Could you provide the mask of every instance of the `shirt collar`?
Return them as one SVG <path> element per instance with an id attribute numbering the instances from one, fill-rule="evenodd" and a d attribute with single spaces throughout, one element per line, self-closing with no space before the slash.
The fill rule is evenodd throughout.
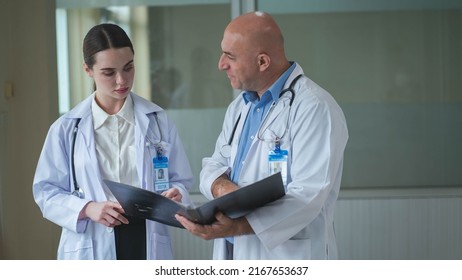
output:
<path id="1" fill-rule="evenodd" d="M 280 76 L 276 82 L 271 85 L 268 89 L 262 96 L 267 95 L 269 91 L 269 93 L 272 97 L 272 101 L 276 102 L 279 98 L 279 95 L 283 88 L 283 87 L 291 73 L 292 73 L 296 66 L 295 62 L 290 62 L 291 66 Z M 249 101 L 250 102 L 254 103 L 259 101 L 258 94 L 257 96 L 256 92 L 245 91 L 242 95 L 246 105 Z"/>
<path id="2" fill-rule="evenodd" d="M 118 113 L 115 115 L 120 117 L 129 123 L 133 125 L 135 124 L 134 115 L 134 107 L 132 99 L 130 93 L 126 98 L 124 104 Z M 92 113 L 94 121 L 94 129 L 97 129 L 101 127 L 110 115 L 105 112 L 96 102 L 94 94 L 92 101 Z"/>

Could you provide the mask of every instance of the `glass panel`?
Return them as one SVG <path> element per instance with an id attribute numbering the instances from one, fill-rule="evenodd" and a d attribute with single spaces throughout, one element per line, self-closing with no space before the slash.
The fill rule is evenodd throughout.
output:
<path id="1" fill-rule="evenodd" d="M 221 53 L 220 44 L 224 28 L 230 20 L 231 12 L 229 1 L 203 1 L 207 5 L 183 5 L 165 6 L 141 6 L 77 7 L 57 8 L 58 38 L 58 61 L 60 69 L 67 69 L 60 72 L 60 111 L 64 113 L 89 95 L 93 87 L 91 80 L 83 71 L 81 52 L 82 41 L 87 31 L 96 24 L 103 22 L 113 22 L 123 27 L 133 41 L 135 52 L 136 73 L 133 91 L 139 95 L 151 100 L 164 108 L 176 124 L 188 155 L 196 180 L 193 192 L 198 192 L 198 179 L 203 157 L 211 155 L 215 145 L 215 141 L 220 131 L 226 108 L 233 98 L 233 91 L 225 74 L 217 69 L 218 60 Z M 71 2 L 61 1 L 63 5 L 70 5 Z M 182 2 L 202 2 L 200 1 L 178 1 Z"/>
<path id="2" fill-rule="evenodd" d="M 233 92 L 226 75 L 217 69 L 218 61 L 221 51 L 220 45 L 224 28 L 230 20 L 230 10 L 229 5 L 211 5 L 208 6 L 153 7 L 149 9 L 150 26 L 151 28 L 150 45 L 152 93 L 152 100 L 167 109 L 168 114 L 175 122 L 179 130 L 195 176 L 195 186 L 192 192 L 198 192 L 199 175 L 202 165 L 202 159 L 212 154 L 215 146 L 215 142 L 221 129 L 226 108 L 233 98 Z"/>
<path id="3" fill-rule="evenodd" d="M 334 96 L 344 110 L 349 127 L 350 137 L 345 156 L 343 185 L 355 187 L 384 186 L 417 186 L 460 185 L 462 181 L 460 159 L 462 155 L 462 69 L 462 3 L 454 1 L 334 1 L 273 1 L 259 1 L 258 8 L 274 14 L 285 36 L 287 54 L 289 58 L 300 63 L 309 77 L 326 89 Z"/>
<path id="4" fill-rule="evenodd" d="M 229 20 L 230 12 L 229 7 L 225 5 L 205 6 L 155 7 L 149 7 L 150 45 L 152 93 L 152 100 L 163 107 L 171 109 L 186 108 L 206 108 L 227 107 L 232 97 L 232 92 L 226 75 L 217 69 L 218 60 L 221 52 L 220 44 L 224 28 Z"/>

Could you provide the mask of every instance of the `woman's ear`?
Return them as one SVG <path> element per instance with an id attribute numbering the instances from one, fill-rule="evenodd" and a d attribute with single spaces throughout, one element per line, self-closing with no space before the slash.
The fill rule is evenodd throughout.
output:
<path id="1" fill-rule="evenodd" d="M 259 54 L 257 58 L 258 60 L 258 64 L 260 71 L 264 71 L 269 67 L 270 63 L 270 58 L 267 54 L 261 53 L 263 54 Z"/>
<path id="2" fill-rule="evenodd" d="M 91 69 L 90 69 L 86 63 L 83 63 L 83 67 L 85 71 L 89 77 L 93 78 L 93 73 Z"/>

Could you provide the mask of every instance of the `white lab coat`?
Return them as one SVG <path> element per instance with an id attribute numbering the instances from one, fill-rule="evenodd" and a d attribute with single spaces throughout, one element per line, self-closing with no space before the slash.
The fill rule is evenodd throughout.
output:
<path id="1" fill-rule="evenodd" d="M 116 255 L 113 229 L 87 219 L 83 220 L 78 220 L 79 213 L 89 201 L 99 202 L 108 200 L 103 189 L 103 183 L 97 162 L 91 108 L 92 94 L 73 109 L 58 119 L 50 128 L 39 159 L 33 183 L 33 195 L 45 218 L 62 227 L 62 232 L 57 255 L 57 259 L 116 259 Z M 171 187 L 176 187 L 181 191 L 184 203 L 189 204 L 189 196 L 188 191 L 192 184 L 193 178 L 190 166 L 175 126 L 160 107 L 132 93 L 131 94 L 134 103 L 135 125 L 135 141 L 134 146 L 136 157 L 136 168 L 142 188 L 154 191 L 152 157 L 156 155 L 155 147 L 147 144 L 146 134 L 155 144 L 160 140 L 159 131 L 153 112 L 157 112 L 162 138 L 162 146 L 169 161 L 169 178 Z M 146 221 L 147 249 L 147 259 L 172 259 L 173 257 L 168 227 L 162 224 L 151 221 Z M 81 118 L 75 145 L 75 164 L 76 176 L 78 184 L 85 194 L 85 199 L 70 194 L 73 189 L 72 178 L 70 173 L 72 132 L 77 118 Z"/>
<path id="2" fill-rule="evenodd" d="M 256 210 L 246 216 L 255 234 L 234 237 L 234 259 L 338 259 L 333 220 L 335 204 L 338 196 L 341 181 L 344 149 L 348 138 L 347 126 L 342 110 L 328 92 L 306 77 L 301 77 L 294 87 L 295 100 L 289 109 L 290 93 L 286 93 L 276 106 L 266 122 L 271 125 L 264 133 L 262 139 L 275 139 L 275 136 L 282 136 L 288 124 L 288 130 L 281 142 L 281 149 L 288 150 L 288 174 L 285 197 Z M 238 142 L 249 107 L 243 100 L 242 96 L 238 96 L 229 106 L 226 113 L 222 131 L 217 140 L 213 157 L 203 159 L 203 166 L 200 176 L 200 190 L 208 199 L 212 199 L 211 186 L 214 180 L 223 173 L 229 173 L 236 154 Z M 245 186 L 268 176 L 268 153 L 275 145 L 255 138 L 250 147 L 240 174 L 238 185 Z M 242 116 L 236 130 L 231 147 L 231 158 L 224 158 L 219 151 L 228 141 L 236 121 L 241 112 Z M 215 239 L 213 255 L 214 259 L 225 259 L 225 239 Z M 283 88 L 288 88 L 292 80 L 304 71 L 298 64 Z M 287 115 L 290 111 L 289 121 L 287 123 Z"/>

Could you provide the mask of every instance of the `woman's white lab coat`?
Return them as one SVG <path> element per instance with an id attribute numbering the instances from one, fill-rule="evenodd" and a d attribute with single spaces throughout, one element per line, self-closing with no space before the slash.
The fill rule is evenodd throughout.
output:
<path id="1" fill-rule="evenodd" d="M 62 232 L 58 250 L 58 259 L 116 259 L 116 255 L 113 229 L 87 219 L 83 220 L 78 220 L 79 213 L 89 201 L 99 202 L 108 200 L 103 189 L 103 183 L 97 162 L 91 108 L 92 94 L 70 111 L 58 119 L 50 128 L 39 159 L 33 183 L 33 195 L 45 218 L 62 227 Z M 160 141 L 159 129 L 153 113 L 157 113 L 162 139 L 162 146 L 169 161 L 169 178 L 171 187 L 177 187 L 181 192 L 185 203 L 189 203 L 188 191 L 192 184 L 193 178 L 190 166 L 175 126 L 160 107 L 136 95 L 131 93 L 134 105 L 135 123 L 135 144 L 134 142 L 136 168 L 142 188 L 154 191 L 152 159 L 156 154 L 155 148 L 146 138 L 150 139 L 153 144 Z M 147 259 L 173 259 L 172 253 L 171 242 L 167 226 L 151 221 L 146 221 L 147 235 Z M 85 198 L 81 199 L 71 194 L 73 188 L 71 172 L 71 143 L 73 136 L 72 132 L 78 118 L 82 119 L 80 120 L 75 146 L 75 166 L 77 182 L 85 194 Z"/>
<path id="2" fill-rule="evenodd" d="M 337 259 L 337 249 L 333 222 L 335 205 L 340 186 L 342 171 L 344 150 L 348 137 L 346 122 L 342 111 L 330 94 L 306 77 L 301 77 L 294 87 L 295 95 L 293 105 L 289 109 L 290 93 L 286 93 L 279 101 L 266 122 L 270 127 L 262 132 L 261 139 L 274 140 L 276 136 L 284 136 L 281 143 L 281 149 L 288 151 L 288 175 L 286 189 L 286 196 L 279 200 L 256 210 L 245 216 L 256 234 L 234 237 L 234 259 Z M 217 140 L 214 155 L 203 160 L 203 168 L 200 175 L 200 190 L 208 199 L 212 199 L 211 186 L 214 180 L 220 175 L 231 170 L 237 149 L 238 141 L 249 106 L 244 103 L 242 96 L 238 96 L 228 107 L 225 117 L 222 131 Z M 268 152 L 275 147 L 270 141 L 262 141 L 255 138 L 250 147 L 240 174 L 238 185 L 245 186 L 268 176 Z M 239 114 L 242 114 L 233 139 L 230 158 L 223 157 L 219 152 L 227 144 Z M 213 255 L 215 259 L 225 259 L 225 239 L 215 239 Z M 284 88 L 287 88 L 296 76 L 304 72 L 298 64 L 288 79 Z"/>

